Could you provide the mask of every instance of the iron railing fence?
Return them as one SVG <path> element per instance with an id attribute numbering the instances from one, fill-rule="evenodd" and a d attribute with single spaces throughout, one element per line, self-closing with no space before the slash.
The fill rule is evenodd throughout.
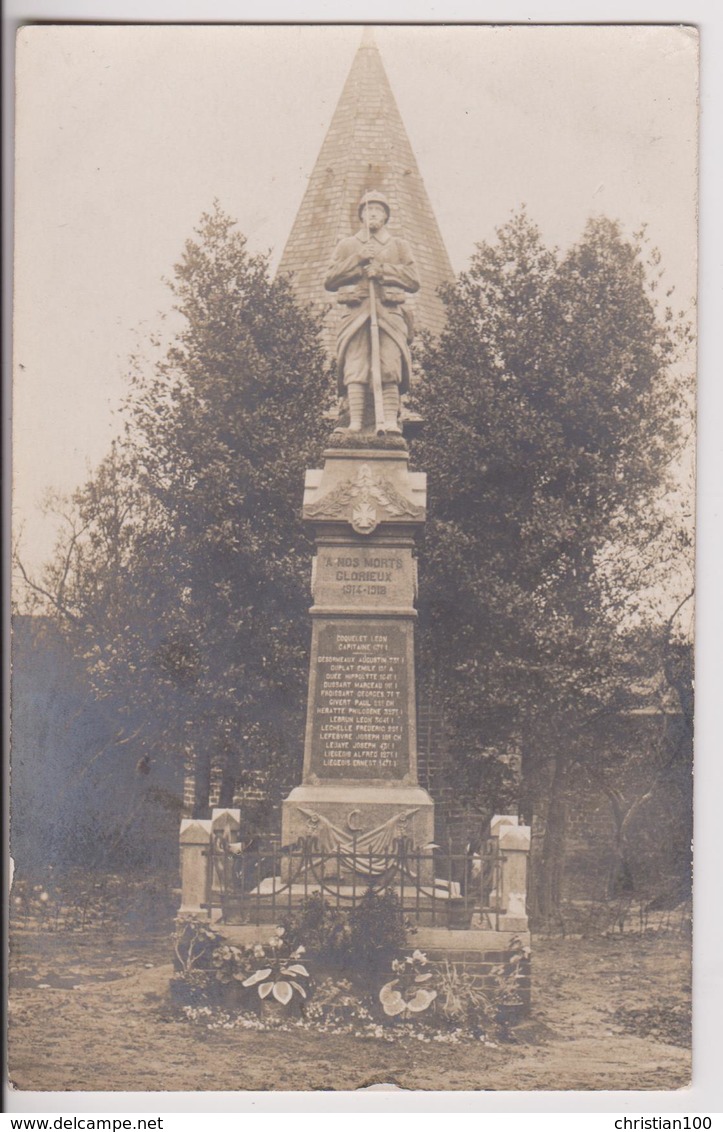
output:
<path id="1" fill-rule="evenodd" d="M 356 845 L 325 851 L 314 837 L 302 839 L 294 847 L 282 846 L 279 841 L 255 842 L 251 848 L 231 844 L 225 836 L 214 836 L 207 856 L 208 866 L 209 916 L 219 909 L 225 923 L 271 924 L 302 906 L 316 892 L 331 906 L 343 910 L 355 909 L 367 891 L 380 892 L 390 889 L 396 893 L 405 916 L 420 924 L 453 928 L 481 927 L 499 931 L 499 919 L 506 911 L 501 902 L 503 858 L 497 838 L 488 838 L 475 853 L 454 852 L 452 848 L 414 849 L 408 839 L 397 839 L 389 850 L 382 853 L 356 851 Z"/>

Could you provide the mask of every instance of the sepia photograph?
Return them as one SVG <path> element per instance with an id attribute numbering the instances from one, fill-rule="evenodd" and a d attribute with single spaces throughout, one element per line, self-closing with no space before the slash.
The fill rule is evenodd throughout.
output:
<path id="1" fill-rule="evenodd" d="M 342 1091 L 388 1086 L 421 1091 L 674 1091 L 691 1086 L 698 127 L 698 29 L 677 25 L 306 24 L 66 24 L 22 26 L 16 43 L 8 1077 L 13 1092 Z"/>

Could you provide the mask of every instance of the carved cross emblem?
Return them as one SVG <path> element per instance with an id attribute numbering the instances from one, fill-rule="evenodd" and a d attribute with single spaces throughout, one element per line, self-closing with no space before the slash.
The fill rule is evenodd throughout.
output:
<path id="1" fill-rule="evenodd" d="M 352 525 L 353 529 L 360 533 L 370 533 L 375 529 L 378 524 L 377 513 L 375 508 L 369 501 L 364 501 L 355 506 L 352 511 Z"/>

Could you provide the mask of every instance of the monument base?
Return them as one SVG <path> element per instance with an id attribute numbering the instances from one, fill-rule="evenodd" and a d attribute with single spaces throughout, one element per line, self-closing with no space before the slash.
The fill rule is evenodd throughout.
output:
<path id="1" fill-rule="evenodd" d="M 404 838 L 416 849 L 423 850 L 434 841 L 434 803 L 425 789 L 416 785 L 382 786 L 335 784 L 304 784 L 293 789 L 282 805 L 282 844 L 291 845 L 305 838 L 316 837 L 323 849 L 333 852 L 340 848 L 348 850 L 356 845 L 358 852 L 381 853 L 392 850 L 395 841 Z"/>

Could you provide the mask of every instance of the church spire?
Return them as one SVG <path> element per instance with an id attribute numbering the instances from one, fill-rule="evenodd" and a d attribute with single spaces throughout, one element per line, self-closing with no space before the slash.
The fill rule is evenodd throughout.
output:
<path id="1" fill-rule="evenodd" d="M 444 309 L 436 289 L 453 278 L 450 262 L 370 26 L 365 26 L 361 41 L 315 165 L 279 265 L 279 273 L 293 273 L 293 286 L 300 301 L 327 309 L 330 300 L 322 285 L 334 249 L 340 239 L 353 233 L 359 225 L 357 207 L 363 192 L 372 188 L 382 191 L 391 203 L 390 232 L 406 239 L 412 247 L 422 287 L 409 306 L 414 308 L 415 324 L 438 335 L 444 324 Z M 335 314 L 329 316 L 327 346 L 333 352 Z"/>

